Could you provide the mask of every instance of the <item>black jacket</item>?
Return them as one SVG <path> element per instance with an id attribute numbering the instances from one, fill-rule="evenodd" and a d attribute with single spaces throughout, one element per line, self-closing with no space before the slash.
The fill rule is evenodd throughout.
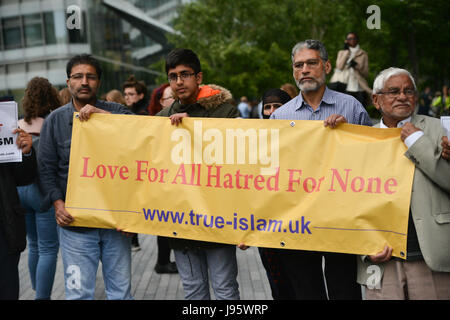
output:
<path id="1" fill-rule="evenodd" d="M 20 204 L 16 186 L 20 186 L 27 185 L 34 182 L 37 174 L 37 163 L 34 148 L 31 155 L 21 157 L 23 162 L 11 163 L 0 163 L 0 225 L 1 231 L 4 235 L 8 246 L 8 253 L 15 253 L 23 251 L 26 245 L 25 211 Z"/>
<path id="2" fill-rule="evenodd" d="M 148 108 L 148 100 L 144 98 L 135 103 L 131 106 L 131 111 L 137 115 L 149 115 Z"/>

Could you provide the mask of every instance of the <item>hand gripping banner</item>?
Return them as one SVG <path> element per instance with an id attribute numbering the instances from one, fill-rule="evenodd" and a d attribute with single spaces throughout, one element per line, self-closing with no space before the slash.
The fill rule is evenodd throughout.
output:
<path id="1" fill-rule="evenodd" d="M 244 243 L 252 246 L 362 254 L 377 254 L 387 245 L 392 246 L 394 257 L 406 258 L 407 226 L 414 166 L 404 155 L 406 148 L 400 138 L 400 129 L 383 129 L 344 124 L 335 129 L 325 128 L 322 121 L 184 118 L 180 127 L 172 126 L 168 118 L 122 115 L 93 114 L 90 120 L 83 122 L 74 117 L 66 207 L 75 219 L 73 226 L 116 228 L 132 232 L 234 244 Z"/>

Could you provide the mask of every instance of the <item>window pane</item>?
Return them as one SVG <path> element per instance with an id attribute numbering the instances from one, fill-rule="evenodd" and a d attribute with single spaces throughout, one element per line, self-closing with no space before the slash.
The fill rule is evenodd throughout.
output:
<path id="1" fill-rule="evenodd" d="M 3 19 L 3 35 L 5 47 L 6 50 L 11 49 L 21 48 L 22 46 L 22 41 L 20 25 L 20 20 L 19 16 L 14 18 L 9 18 Z"/>
<path id="2" fill-rule="evenodd" d="M 65 12 L 58 11 L 54 11 L 53 13 L 53 17 L 55 26 L 54 30 L 56 38 L 56 42 L 60 44 L 67 43 L 68 35 L 67 36 L 66 17 Z"/>
<path id="3" fill-rule="evenodd" d="M 25 73 L 26 71 L 26 64 L 24 63 L 20 63 L 16 64 L 13 64 L 7 65 L 8 69 L 8 74 L 16 74 Z"/>
<path id="4" fill-rule="evenodd" d="M 55 24 L 54 19 L 53 12 L 46 12 L 45 11 L 44 16 L 45 36 L 46 44 L 56 44 Z"/>
<path id="5" fill-rule="evenodd" d="M 26 15 L 24 17 L 25 42 L 25 45 L 28 47 L 42 45 L 44 44 L 42 32 L 41 17 L 39 13 L 38 14 Z"/>

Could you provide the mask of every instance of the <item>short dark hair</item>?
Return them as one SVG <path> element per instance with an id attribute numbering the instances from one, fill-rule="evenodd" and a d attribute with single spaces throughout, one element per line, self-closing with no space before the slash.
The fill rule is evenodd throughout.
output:
<path id="1" fill-rule="evenodd" d="M 285 91 L 281 89 L 277 88 L 273 89 L 271 89 L 267 91 L 263 94 L 262 101 L 263 105 L 267 103 L 272 103 L 270 102 L 276 101 L 280 103 L 285 104 L 291 100 L 292 99 L 289 94 Z"/>
<path id="2" fill-rule="evenodd" d="M 356 40 L 360 41 L 359 40 L 359 37 L 357 33 L 352 31 L 351 31 L 346 34 L 346 38 L 351 34 L 353 34 L 355 36 Z"/>
<path id="3" fill-rule="evenodd" d="M 134 75 L 131 75 L 123 85 L 123 91 L 127 88 L 135 88 L 137 94 L 141 94 L 143 93 L 145 97 L 147 94 L 147 88 L 145 82 L 137 80 Z"/>
<path id="4" fill-rule="evenodd" d="M 88 54 L 78 54 L 80 55 L 76 55 L 69 60 L 67 64 L 66 69 L 67 78 L 70 78 L 71 72 L 73 67 L 77 65 L 84 64 L 90 65 L 94 67 L 96 70 L 97 75 L 99 79 L 101 79 L 102 71 L 100 64 L 97 59 L 95 59 L 92 55 Z"/>
<path id="5" fill-rule="evenodd" d="M 201 71 L 201 67 L 199 59 L 197 55 L 193 51 L 189 49 L 178 48 L 171 51 L 166 57 L 165 70 L 166 68 L 166 74 L 168 74 L 169 70 L 175 68 L 180 65 L 185 65 L 193 69 L 193 71 L 197 74 Z"/>

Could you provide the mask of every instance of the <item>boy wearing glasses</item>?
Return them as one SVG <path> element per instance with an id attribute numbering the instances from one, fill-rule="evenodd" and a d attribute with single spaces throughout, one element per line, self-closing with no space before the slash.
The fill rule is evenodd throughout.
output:
<path id="1" fill-rule="evenodd" d="M 210 300 L 209 283 L 209 278 L 217 300 L 236 300 L 240 299 L 237 280 L 237 273 L 236 246 L 232 245 L 183 239 L 169 238 L 170 246 L 174 251 L 177 267 L 182 281 L 186 299 L 201 300 Z M 240 114 L 236 107 L 227 102 L 232 98 L 230 91 L 215 85 L 207 85 L 201 86 L 202 76 L 200 62 L 196 54 L 188 49 L 173 49 L 166 58 L 166 69 L 169 83 L 175 95 L 175 101 L 171 106 L 160 111 L 156 116 L 165 116 L 170 118 L 172 125 L 179 125 L 184 117 L 233 118 L 237 118 Z"/>
<path id="2" fill-rule="evenodd" d="M 199 59 L 195 53 L 188 49 L 175 49 L 170 52 L 166 58 L 166 71 L 170 86 L 174 93 L 176 99 L 170 108 L 166 108 L 159 112 L 157 116 L 169 116 L 172 124 L 178 125 L 181 121 L 183 117 L 200 117 L 223 118 L 234 118 L 239 117 L 239 112 L 236 107 L 230 103 L 232 96 L 230 92 L 226 89 L 216 85 L 201 85 L 203 76 Z"/>

